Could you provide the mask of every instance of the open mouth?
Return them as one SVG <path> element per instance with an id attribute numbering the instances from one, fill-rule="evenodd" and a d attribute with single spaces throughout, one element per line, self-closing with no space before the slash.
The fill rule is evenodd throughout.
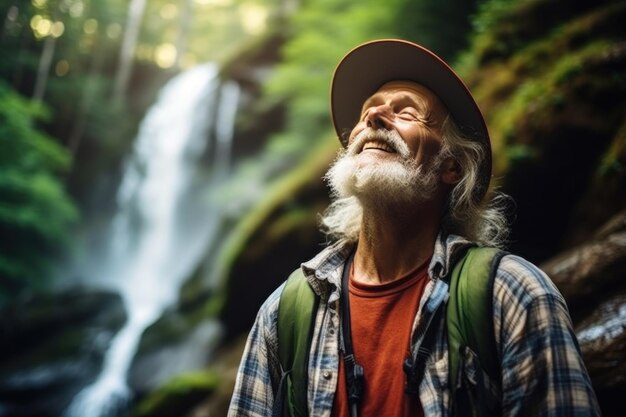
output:
<path id="1" fill-rule="evenodd" d="M 380 150 L 385 152 L 392 153 L 396 153 L 396 150 L 386 143 L 381 141 L 369 141 L 364 144 L 364 145 L 361 151 L 364 151 L 370 149 Z"/>

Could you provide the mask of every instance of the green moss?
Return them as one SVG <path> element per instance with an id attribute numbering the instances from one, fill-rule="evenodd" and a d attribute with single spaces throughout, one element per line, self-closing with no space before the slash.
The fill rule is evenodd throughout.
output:
<path id="1" fill-rule="evenodd" d="M 482 4 L 481 9 L 474 21 L 476 32 L 471 51 L 465 55 L 463 61 L 465 67 L 474 71 L 480 67 L 499 61 L 507 61 L 516 56 L 518 52 L 542 41 L 548 40 L 553 44 L 548 49 L 553 50 L 570 50 L 593 39 L 601 37 L 619 35 L 620 30 L 614 30 L 622 24 L 625 6 L 624 2 L 599 2 L 595 4 L 582 2 L 578 4 L 566 1 L 544 0 L 513 1 L 508 0 L 491 0 Z M 544 55 L 544 59 L 550 59 L 550 55 Z M 537 53 L 545 52 L 538 48 Z"/>
<path id="2" fill-rule="evenodd" d="M 514 163 L 528 160 L 533 159 L 537 157 L 537 151 L 530 146 L 520 145 L 516 145 L 508 148 L 506 155 L 511 162 Z"/>
<path id="3" fill-rule="evenodd" d="M 484 3 L 475 20 L 477 31 L 470 49 L 459 58 L 455 67 L 467 81 L 486 118 L 490 131 L 494 156 L 494 171 L 497 176 L 505 175 L 511 163 L 538 157 L 544 148 L 555 140 L 560 140 L 557 133 L 569 129 L 580 129 L 609 135 L 619 121 L 624 104 L 623 96 L 626 91 L 626 74 L 620 70 L 619 57 L 616 65 L 605 62 L 625 35 L 622 22 L 626 19 L 626 2 L 612 2 L 600 3 L 595 6 L 562 4 L 559 11 L 559 1 L 536 0 L 524 1 L 493 0 Z M 600 111 L 597 103 L 603 103 L 609 112 Z"/>
<path id="4" fill-rule="evenodd" d="M 599 41 L 586 46 L 578 51 L 564 55 L 552 65 L 545 69 L 541 75 L 530 78 L 521 83 L 506 102 L 490 112 L 490 127 L 496 158 L 496 171 L 505 172 L 511 159 L 519 157 L 520 153 L 516 150 L 506 150 L 512 145 L 545 146 L 546 137 L 536 133 L 553 131 L 561 124 L 576 125 L 594 130 L 606 129 L 602 125 L 611 126 L 611 112 L 605 112 L 600 123 L 591 116 L 593 109 L 586 109 L 590 104 L 604 101 L 621 90 L 625 90 L 618 79 L 594 76 L 590 73 L 593 69 L 587 64 L 598 57 L 604 56 L 611 46 L 609 42 Z M 587 117 L 582 117 L 577 113 L 585 113 Z"/>
<path id="5" fill-rule="evenodd" d="M 298 209 L 290 210 L 271 225 L 266 235 L 273 241 L 280 239 L 280 237 L 289 233 L 289 231 L 296 229 L 298 225 L 311 220 L 311 211 L 303 208 Z"/>
<path id="6" fill-rule="evenodd" d="M 182 340 L 187 337 L 194 327 L 198 320 L 194 320 L 187 315 L 183 316 L 176 313 L 162 315 L 161 318 L 146 329 L 138 347 L 138 353 L 144 353 L 152 351 L 164 345 L 169 345 Z"/>
<path id="7" fill-rule="evenodd" d="M 269 218 L 263 226 L 247 244 L 245 250 L 245 256 L 246 262 L 256 262 L 269 254 L 267 252 L 268 247 L 274 247 L 285 241 L 292 241 L 295 245 L 299 240 L 300 234 L 304 231 L 317 229 L 316 215 L 326 207 L 313 207 L 309 204 L 299 204 L 295 202 L 289 202 Z M 305 241 L 311 238 L 308 236 L 302 240 Z"/>
<path id="8" fill-rule="evenodd" d="M 218 317 L 224 304 L 226 295 L 224 293 L 220 293 L 212 296 L 204 305 L 200 313 L 202 316 L 212 318 Z"/>
<path id="9" fill-rule="evenodd" d="M 599 166 L 598 175 L 600 177 L 619 176 L 625 179 L 626 175 L 626 124 L 625 122 L 617 132 L 608 151 L 604 156 Z"/>
<path id="10" fill-rule="evenodd" d="M 614 4 L 602 5 L 597 9 L 568 19 L 561 15 L 553 24 L 541 20 L 543 36 L 532 39 L 527 37 L 526 41 L 504 59 L 490 61 L 486 63 L 480 61 L 483 49 L 487 48 L 485 44 L 503 42 L 498 30 L 479 32 L 473 40 L 471 48 L 459 57 L 455 65 L 456 70 L 473 86 L 487 87 L 494 82 L 493 76 L 500 76 L 501 72 L 508 73 L 508 79 L 513 81 L 539 74 L 565 55 L 582 47 L 589 43 L 603 39 L 612 42 L 623 39 L 622 21 L 626 18 L 626 3 L 621 2 Z M 516 14 L 515 10 L 521 5 L 505 6 L 507 1 L 495 1 L 506 13 L 522 27 L 527 26 L 527 12 Z M 523 2 L 527 8 L 544 3 L 546 1 L 535 1 L 533 2 Z M 571 14 L 576 11 L 565 7 L 564 11 Z M 502 21 L 502 26 L 512 25 L 507 21 Z M 495 25 L 495 19 L 489 19 L 494 21 L 489 25 Z M 480 13 L 478 19 L 484 19 Z M 493 36 L 494 40 L 487 39 Z"/>
<path id="11" fill-rule="evenodd" d="M 616 15 L 626 20 L 626 3 L 620 3 L 606 6 L 552 28 L 548 35 L 527 45 L 512 56 L 508 64 L 516 75 L 526 77 L 541 73 L 569 54 L 585 48 L 590 44 L 606 44 L 614 43 L 615 37 L 612 29 Z"/>
<path id="12" fill-rule="evenodd" d="M 182 374 L 176 377 L 149 395 L 140 402 L 135 409 L 133 415 L 137 417 L 155 417 L 179 415 L 185 415 L 195 406 L 200 402 L 210 396 L 217 388 L 221 382 L 221 378 L 217 373 L 209 371 Z"/>
<path id="13" fill-rule="evenodd" d="M 539 0 L 527 1 L 503 0 L 490 0 L 482 3 L 479 13 L 474 19 L 474 25 L 476 33 L 473 43 L 471 55 L 471 62 L 473 66 L 481 66 L 489 62 L 506 59 L 543 31 L 548 30 L 548 25 L 537 25 L 532 19 L 543 10 L 550 7 L 550 3 L 554 4 L 554 1 Z"/>

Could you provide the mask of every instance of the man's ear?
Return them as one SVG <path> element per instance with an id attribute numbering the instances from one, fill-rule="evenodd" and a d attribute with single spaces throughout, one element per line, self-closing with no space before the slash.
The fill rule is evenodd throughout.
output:
<path id="1" fill-rule="evenodd" d="M 448 158 L 442 163 L 441 176 L 441 181 L 446 184 L 451 185 L 457 184 L 462 178 L 462 173 L 461 168 L 458 162 L 453 158 Z"/>

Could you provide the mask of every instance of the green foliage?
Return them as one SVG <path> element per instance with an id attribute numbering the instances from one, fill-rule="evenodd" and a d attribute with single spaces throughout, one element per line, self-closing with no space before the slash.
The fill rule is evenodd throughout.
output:
<path id="1" fill-rule="evenodd" d="M 0 83 L 0 172 L 0 252 L 0 274 L 2 285 L 0 289 L 0 301 L 30 286 L 41 287 L 46 281 L 50 272 L 50 263 L 60 245 L 67 242 L 67 229 L 77 217 L 75 208 L 63 189 L 59 176 L 68 167 L 69 158 L 66 152 L 50 137 L 35 128 L 34 121 L 47 115 L 44 108 L 24 99 L 3 83 Z"/>
<path id="2" fill-rule="evenodd" d="M 285 133 L 274 140 L 291 142 L 289 148 L 294 147 L 294 143 L 301 147 L 321 137 L 331 129 L 328 113 L 328 93 L 332 73 L 337 63 L 346 52 L 357 44 L 373 38 L 388 37 L 393 36 L 392 25 L 395 14 L 393 9 L 399 1 L 383 2 L 371 0 L 356 2 L 343 0 L 310 2 L 295 14 L 292 23 L 294 35 L 283 48 L 283 59 L 267 84 L 267 101 L 288 101 L 289 114 Z"/>
<path id="3" fill-rule="evenodd" d="M 454 59 L 458 52 L 468 46 L 468 34 L 471 30 L 471 17 L 480 2 L 475 0 L 422 0 L 420 1 L 404 1 L 398 4 L 394 21 L 394 30 L 398 37 L 410 39 L 432 50 L 447 61 Z"/>

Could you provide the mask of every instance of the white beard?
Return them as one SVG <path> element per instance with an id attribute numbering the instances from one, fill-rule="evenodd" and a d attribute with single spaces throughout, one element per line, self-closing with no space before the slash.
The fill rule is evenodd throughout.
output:
<path id="1" fill-rule="evenodd" d="M 342 151 L 325 176 L 335 196 L 341 198 L 353 196 L 360 200 L 362 204 L 416 203 L 430 199 L 438 186 L 438 174 L 441 163 L 437 154 L 427 168 L 422 164 L 418 166 L 412 156 L 407 146 L 396 131 L 366 129 L 358 135 L 346 151 Z M 383 160 L 363 166 L 359 164 L 358 156 L 363 147 L 364 142 L 373 139 L 383 141 L 395 150 L 397 158 L 390 160 Z"/>

